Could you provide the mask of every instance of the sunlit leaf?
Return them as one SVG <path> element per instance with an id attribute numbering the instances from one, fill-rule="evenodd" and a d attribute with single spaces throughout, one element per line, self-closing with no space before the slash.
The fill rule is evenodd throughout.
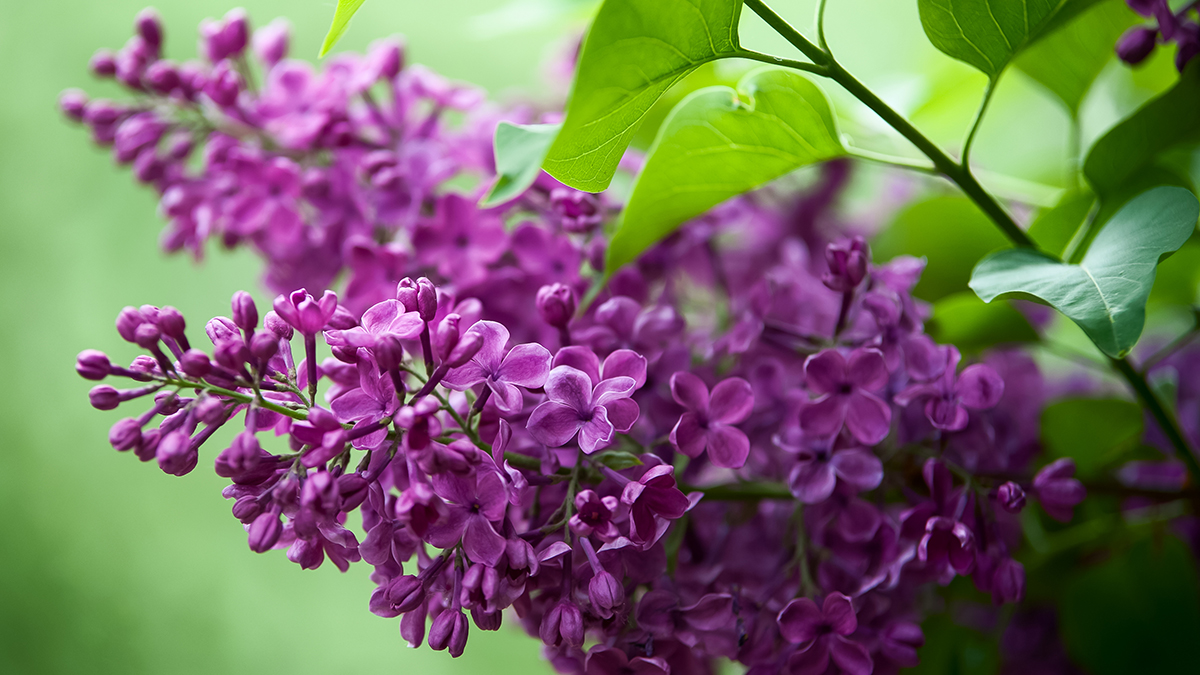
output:
<path id="1" fill-rule="evenodd" d="M 969 64 L 993 78 L 997 77 L 1009 62 L 1031 39 L 1061 4 L 1059 0 L 918 0 L 921 21 L 926 34 L 934 46 L 949 56 Z"/>
<path id="2" fill-rule="evenodd" d="M 346 31 L 350 20 L 366 0 L 339 0 L 337 5 L 332 23 L 322 45 L 319 56 L 324 57 L 333 47 Z"/>
<path id="3" fill-rule="evenodd" d="M 481 202 L 481 206 L 489 207 L 504 203 L 518 196 L 533 184 L 540 172 L 543 161 L 560 128 L 558 124 L 517 125 L 506 122 L 499 122 L 494 139 L 494 150 L 497 179 Z"/>

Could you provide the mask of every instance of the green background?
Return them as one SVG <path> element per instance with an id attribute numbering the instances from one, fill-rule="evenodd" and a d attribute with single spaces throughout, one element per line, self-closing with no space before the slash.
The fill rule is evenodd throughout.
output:
<path id="1" fill-rule="evenodd" d="M 113 318 L 124 304 L 172 304 L 184 311 L 197 335 L 204 318 L 228 312 L 228 297 L 239 288 L 253 289 L 262 301 L 254 256 L 213 251 L 202 265 L 158 252 L 156 198 L 56 112 L 59 91 L 77 85 L 97 95 L 116 96 L 115 87 L 91 80 L 85 66 L 95 48 L 123 45 L 140 2 L 59 0 L 32 2 L 0 0 L 0 307 L 2 311 L 0 426 L 0 673 L 89 673 L 338 672 L 373 667 L 429 673 L 545 672 L 536 643 L 508 624 L 497 633 L 473 632 L 465 657 L 455 660 L 427 649 L 408 650 L 398 635 L 397 620 L 382 620 L 366 611 L 371 584 L 364 564 L 343 575 L 330 565 L 305 573 L 278 552 L 252 554 L 210 467 L 220 437 L 204 450 L 199 470 L 177 479 L 108 447 L 105 434 L 118 413 L 100 413 L 87 406 L 88 384 L 72 372 L 73 357 L 84 348 L 99 348 L 124 361 L 135 354 L 113 331 Z M 374 38 L 397 32 L 407 35 L 409 62 L 421 62 L 451 77 L 472 81 L 505 99 L 517 88 L 542 99 L 553 98 L 543 76 L 546 63 L 589 10 L 557 0 L 522 0 L 505 6 L 499 0 L 367 0 L 338 49 L 361 49 Z M 940 142 L 954 146 L 974 109 L 985 78 L 935 52 L 922 33 L 914 0 L 832 1 L 828 18 L 830 41 L 844 64 Z M 1054 186 L 1064 170 L 1067 117 L 1056 103 L 1018 73 L 1006 76 L 975 150 L 975 161 L 991 170 Z M 293 56 L 314 57 L 333 12 L 332 2 L 261 0 L 246 5 L 256 26 L 285 14 L 294 25 Z M 213 0 L 173 1 L 157 4 L 165 19 L 167 56 L 181 61 L 193 55 L 198 20 L 223 14 L 230 6 Z M 743 32 L 745 46 L 791 55 L 759 25 L 749 20 Z M 1124 111 L 1107 104 L 1085 111 L 1085 139 L 1093 136 Z M 802 28 L 810 24 L 812 1 L 772 3 Z M 856 132 L 879 129 L 867 116 L 849 120 Z M 834 91 L 843 115 L 858 115 Z"/>

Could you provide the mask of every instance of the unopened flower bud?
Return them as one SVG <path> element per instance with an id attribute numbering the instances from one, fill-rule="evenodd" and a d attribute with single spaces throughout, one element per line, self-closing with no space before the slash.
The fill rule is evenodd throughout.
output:
<path id="1" fill-rule="evenodd" d="M 95 52 L 89 63 L 89 68 L 97 77 L 112 77 L 116 72 L 116 63 L 115 56 L 109 49 L 100 49 Z"/>
<path id="2" fill-rule="evenodd" d="M 459 609 L 447 609 L 435 618 L 429 630 L 428 643 L 433 650 L 447 650 L 455 659 L 463 653 L 468 636 L 469 622 L 466 616 Z"/>
<path id="3" fill-rule="evenodd" d="M 390 371 L 399 367 L 402 362 L 403 356 L 403 349 L 399 339 L 393 335 L 389 334 L 384 334 L 378 338 L 376 344 L 372 349 L 374 355 L 379 368 L 384 371 Z"/>
<path id="4" fill-rule="evenodd" d="M 89 390 L 89 400 L 91 405 L 96 409 L 105 411 L 116 409 L 121 401 L 119 392 L 114 388 L 108 385 L 99 385 Z"/>
<path id="5" fill-rule="evenodd" d="M 1008 481 L 1000 486 L 997 490 L 996 497 L 999 504 L 1004 510 L 1010 513 L 1019 513 L 1025 505 L 1026 501 L 1026 493 L 1018 484 L 1012 481 Z"/>
<path id="6" fill-rule="evenodd" d="M 407 276 L 397 284 L 396 298 L 405 309 L 405 311 L 417 311 L 418 307 L 417 299 L 418 295 L 417 282 Z"/>
<path id="7" fill-rule="evenodd" d="M 155 394 L 154 398 L 156 407 L 159 415 L 168 416 L 174 414 L 180 410 L 190 399 L 181 398 L 175 391 L 167 390 L 163 390 Z"/>
<path id="8" fill-rule="evenodd" d="M 87 103 L 87 97 L 85 93 L 77 89 L 68 89 L 61 94 L 59 98 L 59 106 L 61 111 L 71 119 L 77 121 L 83 121 Z"/>
<path id="9" fill-rule="evenodd" d="M 165 60 L 161 60 L 153 63 L 148 66 L 143 76 L 146 85 L 153 91 L 162 95 L 168 94 L 180 86 L 181 79 L 174 63 Z"/>
<path id="10" fill-rule="evenodd" d="M 258 56 L 268 67 L 273 66 L 284 58 L 288 52 L 290 26 L 285 19 L 280 18 L 273 21 L 266 26 L 255 31 L 252 40 L 253 49 Z"/>
<path id="11" fill-rule="evenodd" d="M 89 349 L 78 353 L 76 364 L 76 371 L 83 378 L 95 381 L 102 380 L 111 373 L 112 365 L 107 356 L 103 352 Z"/>
<path id="12" fill-rule="evenodd" d="M 204 352 L 194 348 L 188 350 L 180 357 L 179 362 L 180 369 L 186 374 L 195 378 L 203 378 L 211 371 L 212 365 L 208 357 Z"/>
<path id="13" fill-rule="evenodd" d="M 252 297 L 249 293 L 239 290 L 233 294 L 231 302 L 232 316 L 233 322 L 239 328 L 245 331 L 252 331 L 258 326 L 258 310 Z"/>
<path id="14" fill-rule="evenodd" d="M 243 8 L 235 8 L 228 11 L 223 18 L 224 27 L 222 35 L 228 55 L 238 55 L 247 47 L 249 32 L 249 27 L 247 13 Z"/>
<path id="15" fill-rule="evenodd" d="M 1005 558 L 996 567 L 992 581 L 992 591 L 993 599 L 996 604 L 1015 603 L 1023 599 L 1025 588 L 1025 571 L 1022 564 L 1010 558 Z"/>
<path id="16" fill-rule="evenodd" d="M 856 235 L 849 243 L 838 244 L 830 243 L 824 252 L 828 270 L 821 279 L 824 285 L 834 291 L 845 293 L 857 287 L 865 278 L 870 257 L 869 248 L 864 238 Z"/>
<path id="17" fill-rule="evenodd" d="M 135 418 L 125 418 L 117 422 L 110 428 L 109 437 L 109 441 L 113 448 L 119 451 L 126 451 L 135 448 L 141 441 L 141 424 Z"/>
<path id="18" fill-rule="evenodd" d="M 388 588 L 388 600 L 394 610 L 400 613 L 407 613 L 425 602 L 426 591 L 422 581 L 415 576 L 405 575 L 394 580 Z"/>
<path id="19" fill-rule="evenodd" d="M 273 332 L 281 339 L 290 341 L 294 334 L 294 329 L 275 312 L 272 310 L 267 313 L 264 319 L 264 326 Z"/>
<path id="20" fill-rule="evenodd" d="M 237 499 L 232 508 L 232 514 L 240 521 L 247 524 L 252 523 L 263 511 L 258 497 L 253 495 L 246 495 Z"/>
<path id="21" fill-rule="evenodd" d="M 282 524 L 279 514 L 274 512 L 264 512 L 257 516 L 251 524 L 248 533 L 248 541 L 250 549 L 255 552 L 261 553 L 271 549 L 277 543 L 282 532 Z"/>
<path id="22" fill-rule="evenodd" d="M 204 93 L 217 105 L 223 107 L 230 107 L 235 103 L 241 88 L 240 77 L 228 61 L 220 61 L 213 70 L 204 88 Z"/>
<path id="23" fill-rule="evenodd" d="M 457 344 L 460 337 L 459 324 L 461 320 L 461 316 L 455 312 L 444 317 L 434 330 L 434 341 L 439 359 L 444 362 Z"/>
<path id="24" fill-rule="evenodd" d="M 145 44 L 153 49 L 157 50 L 161 47 L 163 35 L 162 25 L 160 17 L 155 9 L 148 7 L 139 12 L 135 19 L 135 30 Z"/>
<path id="25" fill-rule="evenodd" d="M 560 283 L 542 286 L 537 293 L 536 300 L 537 308 L 541 317 L 547 324 L 560 329 L 566 327 L 574 315 L 576 308 L 576 302 L 573 291 L 570 287 Z"/>
<path id="26" fill-rule="evenodd" d="M 1131 65 L 1139 64 L 1151 54 L 1155 48 L 1158 31 L 1152 28 L 1141 26 L 1136 26 L 1127 30 L 1120 38 L 1116 46 L 1116 51 L 1120 59 Z"/>
<path id="27" fill-rule="evenodd" d="M 196 450 L 190 447 L 191 443 L 190 434 L 181 430 L 168 433 L 160 439 L 156 453 L 156 458 L 161 469 L 166 473 L 178 476 L 185 475 L 195 468 L 198 460 L 198 454 Z"/>
<path id="28" fill-rule="evenodd" d="M 155 459 L 158 445 L 161 435 L 161 431 L 157 427 L 143 432 L 140 443 L 134 449 L 134 453 L 140 461 L 147 462 Z"/>
<path id="29" fill-rule="evenodd" d="M 218 423 L 224 416 L 228 405 L 223 401 L 215 397 L 205 397 L 197 403 L 194 409 L 196 420 L 208 424 Z"/>
<path id="30" fill-rule="evenodd" d="M 355 327 L 360 324 L 351 313 L 345 307 L 338 305 L 329 319 L 328 326 L 333 329 L 340 330 L 347 330 Z"/>
<path id="31" fill-rule="evenodd" d="M 360 473 L 349 473 L 337 478 L 337 488 L 341 498 L 342 510 L 350 511 L 360 506 L 369 494 L 369 483 Z"/>
<path id="32" fill-rule="evenodd" d="M 279 349 L 279 339 L 272 331 L 260 329 L 253 334 L 250 341 L 250 352 L 255 359 L 260 363 L 264 364 L 276 355 Z"/>
<path id="33" fill-rule="evenodd" d="M 456 368 L 466 364 L 479 352 L 484 343 L 483 337 L 479 333 L 468 331 L 461 339 L 444 361 L 444 365 L 451 368 Z"/>
<path id="34" fill-rule="evenodd" d="M 437 310 L 437 292 L 431 281 L 423 276 L 417 280 L 417 310 L 421 319 L 426 322 L 430 322 L 435 318 Z"/>
<path id="35" fill-rule="evenodd" d="M 159 310 L 156 323 L 163 334 L 174 339 L 179 339 L 185 335 L 186 322 L 182 314 L 177 309 L 172 306 L 165 306 Z"/>
<path id="36" fill-rule="evenodd" d="M 249 360 L 250 354 L 249 350 L 243 341 L 239 340 L 227 340 L 219 342 L 215 345 L 213 357 L 216 362 L 226 368 L 237 371 Z"/>
<path id="37" fill-rule="evenodd" d="M 425 604 L 421 603 L 413 610 L 404 614 L 401 619 L 400 626 L 400 634 L 410 648 L 416 648 L 420 646 L 424 638 L 427 614 L 427 609 Z"/>
<path id="38" fill-rule="evenodd" d="M 498 611 L 489 612 L 485 612 L 479 607 L 472 607 L 470 611 L 471 616 L 476 626 L 480 629 L 486 631 L 496 631 L 502 626 L 502 612 Z"/>
<path id="39" fill-rule="evenodd" d="M 583 626 L 581 612 L 577 605 L 569 600 L 561 600 L 550 609 L 543 618 L 540 627 L 539 633 L 542 640 L 547 646 L 557 646 L 564 643 L 575 647 L 583 643 Z"/>
<path id="40" fill-rule="evenodd" d="M 126 306 L 119 314 L 116 320 L 116 328 L 121 337 L 128 342 L 136 343 L 136 339 L 135 335 L 137 328 L 145 322 L 145 318 L 137 308 Z"/>
<path id="41" fill-rule="evenodd" d="M 612 574 L 602 570 L 595 574 L 589 583 L 588 590 L 588 597 L 596 613 L 603 618 L 608 618 L 612 616 L 615 610 L 623 604 L 625 596 L 624 590 L 619 581 Z"/>

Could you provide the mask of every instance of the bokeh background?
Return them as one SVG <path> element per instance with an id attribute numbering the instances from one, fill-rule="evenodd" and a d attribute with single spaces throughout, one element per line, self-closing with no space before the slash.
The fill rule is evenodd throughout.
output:
<path id="1" fill-rule="evenodd" d="M 85 65 L 95 48 L 123 45 L 143 0 L 0 0 L 0 397 L 0 673 L 321 673 L 354 671 L 493 674 L 548 672 L 533 642 L 509 624 L 496 633 L 473 632 L 464 658 L 404 647 L 395 620 L 378 619 L 366 610 L 371 585 L 365 565 L 342 575 L 329 563 L 313 573 L 301 571 L 278 551 L 255 556 L 220 493 L 224 481 L 209 471 L 210 453 L 188 477 L 172 478 L 108 447 L 105 434 L 113 418 L 87 405 L 88 384 L 72 372 L 74 354 L 87 347 L 104 349 L 121 361 L 134 356 L 113 330 L 113 318 L 124 304 L 174 304 L 194 321 L 227 311 L 231 292 L 244 287 L 265 302 L 252 255 L 214 250 L 202 264 L 159 253 L 155 194 L 141 188 L 56 111 L 58 92 L 77 85 L 96 95 L 116 95 L 115 87 L 92 80 Z M 361 50 L 374 38 L 400 32 L 407 37 L 408 57 L 450 77 L 477 83 L 502 100 L 551 97 L 545 67 L 585 24 L 592 3 L 567 0 L 367 0 L 338 49 Z M 984 77 L 936 53 L 923 37 L 914 0 L 840 0 L 829 4 L 829 37 L 844 64 L 940 142 L 954 146 L 976 107 Z M 976 162 L 993 171 L 1038 184 L 1052 196 L 1067 165 L 1067 114 L 1032 81 L 1015 72 L 1004 80 L 975 152 Z M 256 26 L 285 15 L 293 26 L 292 56 L 314 58 L 334 9 L 330 0 L 253 0 L 244 4 Z M 1170 65 L 1132 74 L 1111 68 L 1100 84 L 1126 95 L 1084 108 L 1084 143 L 1169 80 Z M 160 0 L 168 57 L 183 61 L 194 54 L 197 24 L 203 17 L 223 15 L 233 0 Z M 749 19 L 742 32 L 746 46 L 791 55 L 760 26 Z M 771 4 L 802 28 L 810 25 L 814 1 L 780 0 Z M 878 133 L 878 125 L 830 92 L 857 135 Z M 892 150 L 881 135 L 877 149 Z"/>

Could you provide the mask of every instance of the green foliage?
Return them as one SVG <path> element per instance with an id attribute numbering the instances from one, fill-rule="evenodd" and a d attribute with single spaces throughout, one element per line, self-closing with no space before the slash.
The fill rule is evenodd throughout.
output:
<path id="1" fill-rule="evenodd" d="M 1024 316 L 1007 302 L 984 303 L 972 292 L 964 291 L 944 297 L 933 304 L 933 317 L 926 323 L 925 330 L 936 342 L 943 344 L 953 344 L 964 352 L 975 352 L 1000 344 L 1036 342 L 1040 337 Z"/>
<path id="2" fill-rule="evenodd" d="M 583 191 L 598 192 L 607 188 L 621 158 L 634 135 L 643 116 L 668 89 L 701 64 L 735 54 L 739 49 L 737 29 L 742 0 L 605 0 L 584 41 L 563 127 L 546 158 L 545 169 L 558 180 Z"/>
<path id="3" fill-rule="evenodd" d="M 1176 251 L 1192 235 L 1200 209 L 1195 198 L 1189 191 L 1172 187 L 1159 187 L 1142 194 L 1125 205 L 1101 230 L 1079 264 L 1065 263 L 1030 249 L 1009 249 L 989 256 L 976 267 L 969 286 L 986 302 L 1004 296 L 1031 296 L 1050 304 L 1079 325 L 1102 351 L 1113 357 L 1122 357 L 1133 347 L 1141 333 L 1145 318 L 1145 305 L 1155 278 L 1155 269 L 1161 256 Z"/>
<path id="4" fill-rule="evenodd" d="M 918 0 L 921 20 L 926 34 L 935 47 L 947 55 L 971 65 L 993 79 L 997 78 L 1010 61 L 1037 33 L 1058 7 L 1058 0 Z"/>
<path id="5" fill-rule="evenodd" d="M 1114 399 L 1073 398 L 1057 402 L 1044 409 L 1041 420 L 1041 437 L 1044 447 L 1051 458 L 1070 457 L 1074 459 L 1080 476 L 1085 478 L 1095 476 L 1104 468 L 1112 464 L 1136 445 L 1143 432 L 1143 415 L 1139 406 L 1129 401 Z"/>
<path id="6" fill-rule="evenodd" d="M 1194 233 L 1185 245 L 1159 265 L 1154 285 L 1149 300 L 1149 304 L 1160 304 L 1189 306 L 1197 304 L 1197 293 L 1200 288 L 1200 233 Z"/>
<path id="7" fill-rule="evenodd" d="M 924 256 L 929 261 L 913 293 L 918 297 L 930 302 L 966 290 L 971 271 L 977 262 L 990 252 L 1008 246 L 1008 241 L 996 228 L 990 219 L 968 198 L 956 195 L 935 196 L 906 206 L 872 243 L 875 258 L 882 262 L 900 255 Z"/>
<path id="8" fill-rule="evenodd" d="M 637 180 L 620 225 L 608 248 L 607 272 L 612 272 L 676 229 L 683 222 L 736 195 L 741 194 L 803 166 L 844 154 L 829 104 L 820 88 L 801 75 L 777 69 L 764 69 L 746 75 L 735 90 L 728 87 L 710 87 L 691 94 L 668 116 Z"/>
<path id="9" fill-rule="evenodd" d="M 644 464 L 638 456 L 630 452 L 618 450 L 610 450 L 597 455 L 595 459 L 609 468 L 618 471 L 642 465 Z"/>
<path id="10" fill-rule="evenodd" d="M 338 0 L 334 17 L 322 45 L 319 56 L 324 57 L 333 47 L 346 31 L 350 20 L 366 0 Z"/>
<path id="11" fill-rule="evenodd" d="M 921 663 L 916 667 L 902 671 L 911 675 L 993 675 L 999 671 L 999 652 L 997 641 L 974 630 L 958 624 L 949 615 L 941 614 L 922 622 L 922 627 L 925 637 L 925 645 L 917 652 Z"/>
<path id="12" fill-rule="evenodd" d="M 1069 244 L 1083 225 L 1096 202 L 1095 196 L 1089 190 L 1073 190 L 1063 195 L 1058 204 L 1039 214 L 1027 232 L 1042 250 L 1059 257 L 1063 256 Z"/>
<path id="13" fill-rule="evenodd" d="M 1195 563 L 1185 545 L 1172 535 L 1154 541 L 1142 540 L 1129 550 L 1094 567 L 1077 573 L 1067 584 L 1061 605 L 1060 621 L 1064 641 L 1073 660 L 1093 675 L 1112 675 L 1132 673 L 1185 673 L 1195 671 L 1195 641 L 1200 632 L 1200 594 Z"/>
<path id="14" fill-rule="evenodd" d="M 1101 71 L 1114 57 L 1113 46 L 1124 30 L 1132 24 L 1136 17 L 1122 0 L 1106 0 L 1081 14 L 1078 18 L 1052 31 L 1048 30 L 1045 35 L 1016 58 L 1014 65 L 1042 85 L 1062 101 L 1072 116 L 1076 117 L 1084 97 Z"/>
<path id="15" fill-rule="evenodd" d="M 540 173 L 542 163 L 560 128 L 558 124 L 517 125 L 502 121 L 497 127 L 494 139 L 494 150 L 497 178 L 481 202 L 481 206 L 490 207 L 504 203 L 518 196 L 534 182 Z"/>

